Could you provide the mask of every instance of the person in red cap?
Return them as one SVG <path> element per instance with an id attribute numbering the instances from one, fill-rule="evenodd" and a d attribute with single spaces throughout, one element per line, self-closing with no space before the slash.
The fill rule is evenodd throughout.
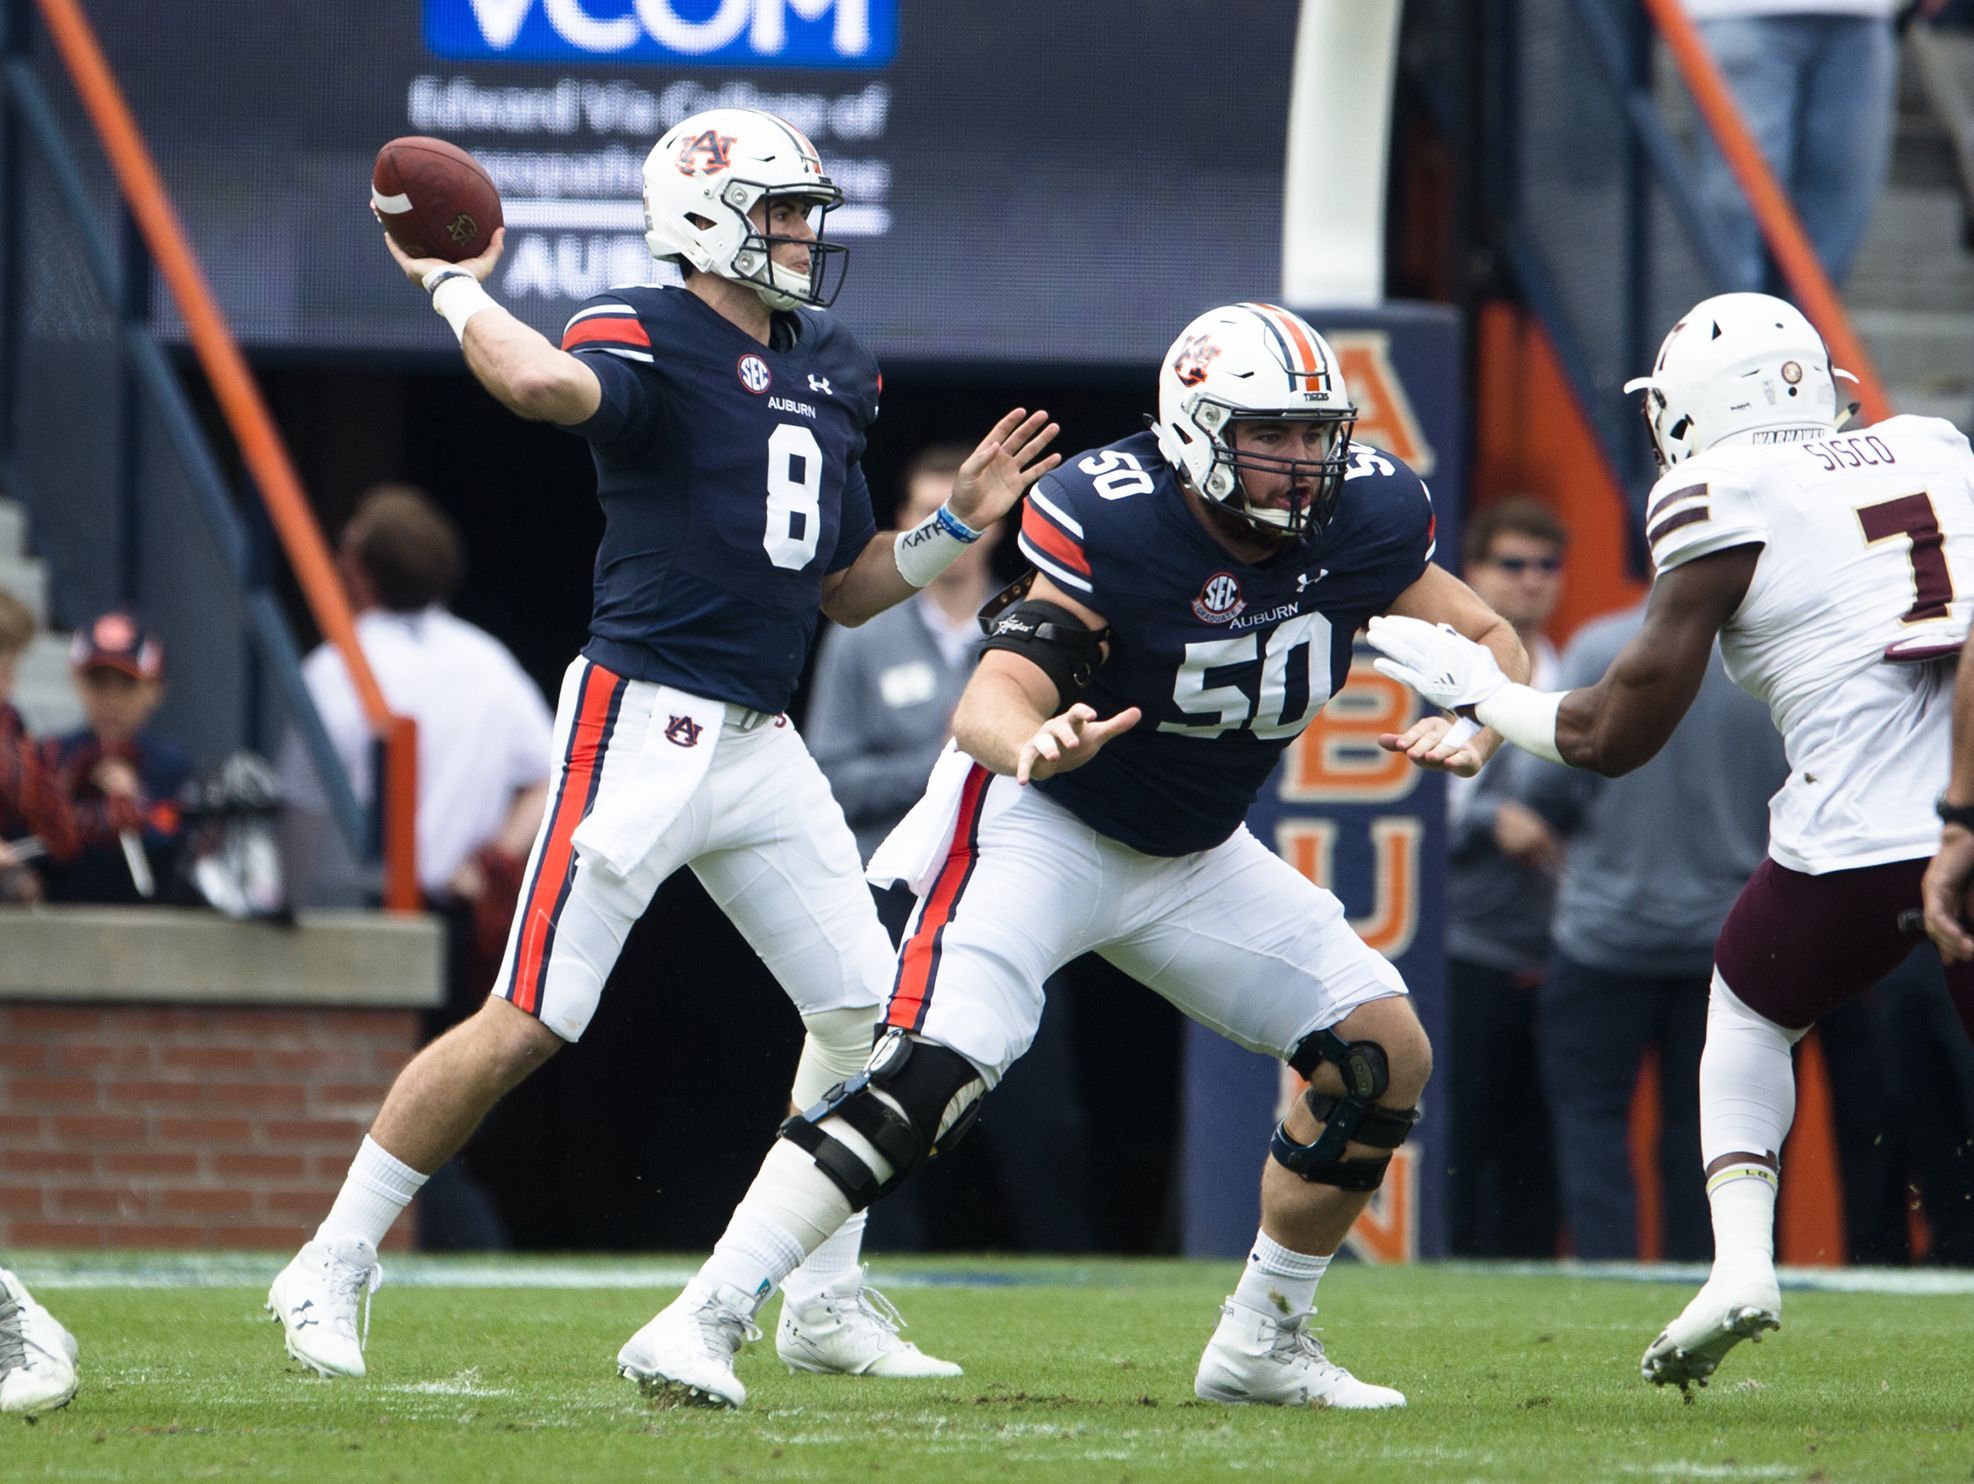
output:
<path id="1" fill-rule="evenodd" d="M 45 871 L 48 899 L 57 902 L 134 903 L 170 890 L 182 831 L 176 800 L 192 769 L 184 751 L 147 728 L 164 696 L 163 644 L 126 611 L 112 610 L 76 632 L 70 654 L 74 681 L 88 725 L 46 744 L 44 759 L 79 812 L 115 812 L 125 820 L 120 828 L 94 834 L 72 861 L 50 861 Z"/>

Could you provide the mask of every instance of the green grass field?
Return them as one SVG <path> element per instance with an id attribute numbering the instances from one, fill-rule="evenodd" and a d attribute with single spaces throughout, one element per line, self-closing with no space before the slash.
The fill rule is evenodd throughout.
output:
<path id="1" fill-rule="evenodd" d="M 739 1363 L 751 1400 L 741 1413 L 655 1409 L 612 1373 L 616 1347 L 675 1290 L 683 1264 L 391 1261 L 375 1308 L 365 1381 L 327 1383 L 300 1374 L 260 1307 L 276 1259 L 129 1259 L 129 1267 L 16 1252 L 9 1259 L 82 1340 L 85 1381 L 74 1405 L 31 1426 L 0 1418 L 0 1479 L 172 1480 L 202 1478 L 394 1481 L 691 1479 L 1176 1481 L 1235 1476 L 1374 1480 L 1970 1480 L 1974 1465 L 1974 1283 L 1926 1296 L 1791 1290 L 1781 1335 L 1737 1351 L 1694 1405 L 1639 1381 L 1637 1356 L 1691 1285 L 1449 1267 L 1334 1269 L 1322 1286 L 1324 1336 L 1338 1360 L 1410 1395 L 1402 1413 L 1355 1414 L 1207 1406 L 1191 1396 L 1192 1369 L 1236 1268 L 1229 1262 L 880 1262 L 877 1271 L 926 1348 L 966 1364 L 964 1380 L 908 1383 L 787 1375 L 764 1340 Z"/>

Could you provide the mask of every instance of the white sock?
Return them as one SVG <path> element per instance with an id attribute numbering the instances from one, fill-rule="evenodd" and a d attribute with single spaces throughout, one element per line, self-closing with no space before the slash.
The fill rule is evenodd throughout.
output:
<path id="1" fill-rule="evenodd" d="M 315 1233 L 319 1241 L 357 1236 L 379 1246 L 397 1217 L 429 1178 L 400 1161 L 366 1135 L 327 1217 Z"/>
<path id="2" fill-rule="evenodd" d="M 866 1210 L 854 1213 L 782 1281 L 785 1298 L 798 1304 L 810 1302 L 831 1286 L 853 1274 L 861 1275 L 861 1246 L 868 1214 Z"/>
<path id="3" fill-rule="evenodd" d="M 1807 1030 L 1784 1028 L 1747 1007 L 1715 971 L 1710 998 L 1706 1038 L 1699 1070 L 1701 1152 L 1704 1167 L 1725 1156 L 1740 1153 L 1778 1155 L 1792 1122 L 1796 1098 L 1791 1047 Z"/>
<path id="4" fill-rule="evenodd" d="M 1773 1228 L 1778 1189 L 1777 1173 L 1765 1165 L 1753 1162 L 1726 1166 L 1707 1179 L 1707 1189 L 1715 1240 L 1714 1274 L 1750 1274 L 1764 1279 L 1773 1277 Z"/>
<path id="5" fill-rule="evenodd" d="M 1332 1258 L 1296 1252 L 1275 1242 L 1263 1232 L 1258 1233 L 1231 1302 L 1278 1319 L 1306 1314 L 1313 1309 L 1316 1289 Z"/>
<path id="6" fill-rule="evenodd" d="M 776 1140 L 713 1252 L 694 1280 L 712 1289 L 726 1284 L 754 1296 L 757 1303 L 851 1218 L 851 1207 L 839 1188 L 816 1166 L 811 1156 L 786 1140 Z"/>

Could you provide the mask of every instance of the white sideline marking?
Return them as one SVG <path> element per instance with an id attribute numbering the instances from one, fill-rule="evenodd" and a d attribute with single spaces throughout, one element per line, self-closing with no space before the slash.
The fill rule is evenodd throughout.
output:
<path id="1" fill-rule="evenodd" d="M 1777 1271 L 1781 1287 L 1786 1290 L 1866 1293 L 1893 1296 L 1953 1296 L 1974 1294 L 1974 1269 L 1836 1268 L 1782 1266 Z M 1613 1262 L 1580 1263 L 1566 1262 L 1441 1263 L 1442 1270 L 1475 1276 L 1564 1277 L 1699 1286 L 1707 1280 L 1708 1264 Z"/>
<path id="2" fill-rule="evenodd" d="M 394 1288 L 595 1290 L 680 1288 L 698 1271 L 688 1260 L 626 1258 L 591 1260 L 501 1255 L 384 1255 L 387 1282 Z M 280 1253 L 183 1253 L 128 1256 L 105 1253 L 23 1252 L 8 1259 L 37 1289 L 254 1288 L 269 1284 L 285 1260 Z M 884 1288 L 1108 1286 L 1131 1279 L 1075 1261 L 1004 1267 L 927 1267 L 904 1271 L 885 1268 L 880 1255 L 874 1278 Z M 1778 1272 L 1783 1289 L 1907 1296 L 1974 1296 L 1974 1270 L 1783 1267 Z M 1708 1275 L 1706 1264 L 1447 1262 L 1421 1265 L 1426 1269 L 1480 1277 L 1576 1278 L 1698 1287 Z"/>

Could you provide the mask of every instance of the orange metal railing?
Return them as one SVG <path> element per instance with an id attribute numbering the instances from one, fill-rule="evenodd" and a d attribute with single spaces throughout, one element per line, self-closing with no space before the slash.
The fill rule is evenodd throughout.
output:
<path id="1" fill-rule="evenodd" d="M 1679 0 L 1645 0 L 1645 4 L 1726 160 L 1746 194 L 1769 247 L 1800 308 L 1822 334 L 1836 364 L 1858 377 L 1858 395 L 1867 421 L 1875 422 L 1893 413 L 1876 368 L 1855 333 L 1836 290 L 1824 270 L 1789 199 L 1760 152 L 1725 81 Z"/>
<path id="2" fill-rule="evenodd" d="M 369 726 L 384 741 L 384 826 L 385 904 L 392 911 L 417 911 L 421 902 L 415 867 L 416 723 L 391 712 L 357 641 L 347 595 L 287 452 L 250 371 L 194 255 L 146 145 L 78 0 L 35 0 L 110 161 L 125 200 L 184 319 L 192 343 L 320 629 L 344 658 Z"/>

